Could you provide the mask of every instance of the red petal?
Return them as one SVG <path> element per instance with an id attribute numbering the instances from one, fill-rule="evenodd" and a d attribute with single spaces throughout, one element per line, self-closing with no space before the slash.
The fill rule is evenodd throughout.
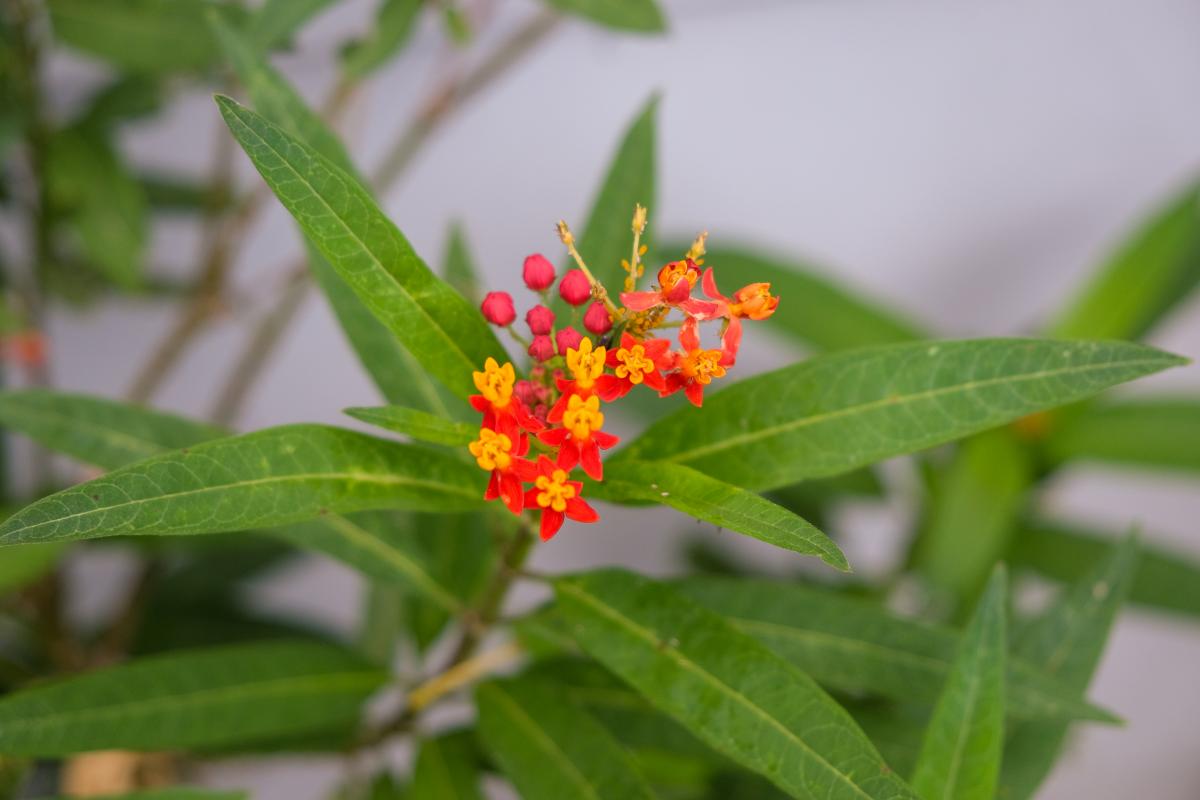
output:
<path id="1" fill-rule="evenodd" d="M 491 404 L 481 395 L 472 395 L 468 398 L 471 406 L 477 411 L 481 413 L 487 413 L 491 408 Z"/>
<path id="2" fill-rule="evenodd" d="M 561 512 L 556 512 L 550 509 L 545 509 L 542 513 L 540 529 L 540 537 L 542 541 L 548 541 L 556 534 L 561 527 L 564 521 L 564 514 Z"/>
<path id="3" fill-rule="evenodd" d="M 513 409 L 513 414 L 514 418 L 520 427 L 531 432 L 537 432 L 542 430 L 546 427 L 542 422 L 535 417 L 531 415 L 520 400 L 514 396 L 511 402 Z"/>
<path id="4" fill-rule="evenodd" d="M 620 298 L 623 305 L 628 309 L 635 312 L 647 310 L 661 304 L 662 300 L 660 292 L 644 291 L 642 292 L 631 292 L 621 293 Z"/>
<path id="5" fill-rule="evenodd" d="M 680 332 L 679 340 L 684 349 L 689 352 L 699 349 L 700 345 L 700 341 L 698 333 L 698 321 L 693 317 L 689 317 L 681 327 Z"/>
<path id="6" fill-rule="evenodd" d="M 691 286 L 685 278 L 680 278 L 669 290 L 663 293 L 664 298 L 670 305 L 677 305 L 687 300 L 690 296 Z"/>
<path id="7" fill-rule="evenodd" d="M 532 462 L 523 458 L 514 458 L 510 470 L 521 482 L 529 482 L 535 480 L 538 473 L 536 465 Z"/>
<path id="8" fill-rule="evenodd" d="M 542 442 L 553 447 L 560 447 L 570 434 L 568 430 L 564 428 L 554 428 L 540 433 L 538 437 Z"/>
<path id="9" fill-rule="evenodd" d="M 509 472 L 501 475 L 501 496 L 505 504 L 513 514 L 519 515 L 522 511 L 524 506 L 524 495 L 522 491 L 522 483 L 513 473 Z"/>
<path id="10" fill-rule="evenodd" d="M 677 373 L 669 373 L 665 378 L 665 388 L 660 391 L 660 396 L 664 397 L 673 394 L 683 387 L 685 380 Z"/>
<path id="11" fill-rule="evenodd" d="M 708 320 L 713 319 L 727 315 L 728 307 L 724 304 L 705 301 L 689 298 L 679 304 L 681 310 L 690 315 L 702 320 Z"/>
<path id="12" fill-rule="evenodd" d="M 656 338 L 647 340 L 642 343 L 646 357 L 657 363 L 669 349 L 671 344 L 670 340 Z"/>
<path id="13" fill-rule="evenodd" d="M 645 373 L 643 383 L 649 388 L 655 391 L 660 392 L 666 388 L 666 382 L 662 375 L 656 370 L 652 372 Z"/>
<path id="14" fill-rule="evenodd" d="M 716 283 L 713 269 L 710 267 L 705 269 L 701 281 L 704 294 L 708 297 L 715 300 L 727 300 L 718 290 Z"/>
<path id="15" fill-rule="evenodd" d="M 585 501 L 578 496 L 567 501 L 566 512 L 566 516 L 575 521 L 583 523 L 587 523 L 596 522 L 599 518 L 598 513 Z"/>
<path id="16" fill-rule="evenodd" d="M 553 424 L 560 422 L 567 406 L 571 393 L 565 391 L 550 410 L 547 416 L 547 421 Z"/>
<path id="17" fill-rule="evenodd" d="M 488 485 L 485 491 L 484 499 L 490 501 L 496 499 L 500 496 L 500 474 L 499 470 L 494 470 L 490 473 Z"/>
<path id="18" fill-rule="evenodd" d="M 610 403 L 623 396 L 629 391 L 631 385 L 627 380 L 623 380 L 611 375 L 606 374 L 601 376 L 596 380 L 595 387 L 596 394 L 606 403 Z"/>
<path id="19" fill-rule="evenodd" d="M 735 317 L 730 320 L 728 327 L 722 337 L 722 357 L 719 363 L 723 366 L 731 366 L 735 363 L 742 336 L 742 324 L 740 318 Z"/>
<path id="20" fill-rule="evenodd" d="M 702 407 L 704 386 L 698 382 L 693 381 L 688 384 L 685 389 L 685 393 L 689 401 L 698 407 Z"/>
<path id="21" fill-rule="evenodd" d="M 603 469 L 598 444 L 594 438 L 590 438 L 587 442 L 579 447 L 579 453 L 581 458 L 582 466 L 586 474 L 595 480 L 600 481 L 603 479 Z"/>
<path id="22" fill-rule="evenodd" d="M 523 503 L 524 509 L 529 509 L 536 510 L 540 508 L 536 499 L 539 492 L 536 488 L 530 488 L 524 492 L 524 501 Z"/>
<path id="23" fill-rule="evenodd" d="M 591 436 L 600 449 L 608 449 L 619 443 L 619 437 L 603 431 L 593 431 Z"/>
<path id="24" fill-rule="evenodd" d="M 577 444 L 572 440 L 564 443 L 560 448 L 557 459 L 557 466 L 560 468 L 569 472 L 578 463 L 580 455 Z"/>

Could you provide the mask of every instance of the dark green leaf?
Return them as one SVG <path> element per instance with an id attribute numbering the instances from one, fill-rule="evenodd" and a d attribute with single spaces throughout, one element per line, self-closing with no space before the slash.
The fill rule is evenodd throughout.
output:
<path id="1" fill-rule="evenodd" d="M 0 525 L 0 544 L 84 539 L 116 535 L 211 533 L 300 522 L 327 512 L 346 512 L 386 507 L 419 510 L 456 510 L 481 503 L 479 470 L 455 457 L 412 446 L 377 439 L 349 431 L 320 425 L 292 425 L 219 440 L 148 459 L 35 502 Z"/>
<path id="2" fill-rule="evenodd" d="M 809 478 L 833 475 L 985 430 L 1043 409 L 1076 401 L 1116 384 L 1187 362 L 1179 357 L 1135 344 L 998 339 L 890 345 L 823 356 L 740 382 L 705 399 L 704 409 L 685 408 L 653 424 L 613 460 L 636 458 L 667 460 L 691 466 L 713 477 L 752 489 L 769 489 Z"/>
<path id="3" fill-rule="evenodd" d="M 617 30 L 644 32 L 661 32 L 665 30 L 665 20 L 655 0 L 545 0 L 549 5 L 563 12 L 579 16 Z"/>
<path id="4" fill-rule="evenodd" d="M 662 585 L 620 570 L 605 570 L 556 580 L 556 597 L 575 637 L 585 650 L 713 748 L 766 777 L 795 797 L 850 798 L 916 798 L 910 789 L 894 775 L 849 716 L 806 675 L 711 612 Z"/>
<path id="5" fill-rule="evenodd" d="M 163 106 L 164 90 L 160 80 L 144 75 L 126 75 L 119 77 L 92 96 L 80 120 L 81 126 L 99 129 L 109 128 L 118 124 L 156 113 Z"/>
<path id="6" fill-rule="evenodd" d="M 465 606 L 474 602 L 493 569 L 496 554 L 493 537 L 486 526 L 491 520 L 481 514 L 427 515 L 413 515 L 413 541 L 431 575 Z M 420 652 L 425 652 L 454 617 L 452 608 L 425 593 L 413 595 L 405 605 L 406 628 Z"/>
<path id="7" fill-rule="evenodd" d="M 419 746 L 412 782 L 409 790 L 411 797 L 423 800 L 484 800 L 480 791 L 475 750 L 468 734 L 460 731 L 423 740 Z"/>
<path id="8" fill-rule="evenodd" d="M 1075 460 L 1096 461 L 1140 467 L 1200 472 L 1200 399 L 1182 398 L 1150 398 L 1087 406 L 1064 416 L 1059 426 L 1052 428 L 1045 445 L 1051 457 L 1060 462 Z"/>
<path id="9" fill-rule="evenodd" d="M 233 199 L 231 194 L 217 189 L 190 178 L 159 172 L 141 173 L 138 178 L 149 205 L 157 213 L 169 213 L 190 214 L 225 211 L 231 207 Z"/>
<path id="10" fill-rule="evenodd" d="M 386 63 L 403 49 L 410 39 L 423 5 L 422 0 L 380 0 L 377 16 L 366 38 L 349 45 L 343 54 L 343 66 L 347 75 L 356 78 L 364 77 Z"/>
<path id="11" fill-rule="evenodd" d="M 359 648 L 372 662 L 385 666 L 391 665 L 400 641 L 404 618 L 403 613 L 404 594 L 400 589 L 378 580 L 367 580 L 362 591 L 361 620 L 357 637 Z"/>
<path id="12" fill-rule="evenodd" d="M 996 569 L 965 633 L 925 734 L 912 782 L 914 789 L 924 798 L 953 798 L 957 800 L 992 800 L 995 796 L 1005 730 L 1005 667 L 1007 644 L 1007 576 L 1002 566 Z"/>
<path id="13" fill-rule="evenodd" d="M 478 427 L 466 423 L 456 422 L 418 410 L 393 405 L 381 407 L 364 407 L 344 409 L 344 413 L 354 418 L 372 425 L 403 434 L 417 440 L 454 447 L 467 445 L 478 437 Z"/>
<path id="14" fill-rule="evenodd" d="M 385 682 L 387 675 L 339 649 L 316 643 L 292 642 L 238 646 L 153 657 L 14 693 L 0 700 L 0 749 L 7 753 L 52 756 L 99 749 L 179 749 L 247 741 L 275 734 L 311 730 L 357 718 L 364 700 Z"/>

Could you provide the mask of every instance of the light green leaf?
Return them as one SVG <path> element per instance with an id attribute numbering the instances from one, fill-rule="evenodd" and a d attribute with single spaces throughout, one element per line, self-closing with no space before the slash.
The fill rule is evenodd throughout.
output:
<path id="1" fill-rule="evenodd" d="M 454 732 L 425 740 L 420 743 L 409 793 L 411 797 L 423 800 L 484 800 L 479 788 L 479 777 L 476 767 L 475 752 L 467 732 Z"/>
<path id="2" fill-rule="evenodd" d="M 0 544 L 87 539 L 115 535 L 212 533 L 295 523 L 329 512 L 346 512 L 386 507 L 419 510 L 457 510 L 481 504 L 480 470 L 452 456 L 321 425 L 292 425 L 209 442 L 142 461 L 35 502 L 0 525 Z"/>
<path id="3" fill-rule="evenodd" d="M 410 39 L 423 6 L 422 0 L 380 0 L 376 18 L 366 38 L 349 45 L 342 54 L 343 67 L 347 75 L 354 78 L 362 78 L 379 68 L 401 52 Z"/>
<path id="4" fill-rule="evenodd" d="M 1138 225 L 1050 329 L 1052 335 L 1063 338 L 1088 337 L 1122 339 L 1139 337 L 1190 294 L 1200 280 L 1200 181 L 1194 181 Z"/>
<path id="5" fill-rule="evenodd" d="M 266 0 L 251 17 L 246 27 L 247 38 L 259 51 L 285 44 L 306 22 L 332 4 L 336 0 Z"/>
<path id="6" fill-rule="evenodd" d="M 43 389 L 0 392 L 0 425 L 28 436 L 48 448 L 105 469 L 113 469 L 170 450 L 189 446 L 227 435 L 223 429 L 173 415 L 88 395 L 61 393 Z"/>
<path id="7" fill-rule="evenodd" d="M 926 800 L 991 800 L 995 797 L 1005 730 L 1005 665 L 1007 645 L 1007 575 L 1002 566 L 995 570 L 972 620 L 965 632 L 946 682 L 924 736 L 912 783 L 915 790 Z"/>
<path id="8" fill-rule="evenodd" d="M 704 521 L 748 535 L 779 547 L 804 554 L 817 556 L 836 569 L 848 571 L 849 565 L 837 545 L 818 529 L 786 509 L 756 494 L 712 478 L 688 467 L 667 462 L 627 461 L 621 463 L 619 469 L 610 470 L 604 482 L 595 486 L 597 498 L 651 501 L 670 506 Z"/>
<path id="9" fill-rule="evenodd" d="M 1114 620 L 1129 591 L 1137 566 L 1139 547 L 1136 537 L 1131 536 L 1113 548 L 1108 556 L 1032 623 L 1019 631 L 1015 641 L 1015 653 L 1080 693 L 1085 692 L 1097 667 Z M 999 796 L 1019 800 L 1032 797 L 1057 760 L 1069 728 L 1068 723 L 1053 721 L 1020 723 L 1011 730 L 1005 745 L 1005 759 L 1002 766 Z"/>
<path id="10" fill-rule="evenodd" d="M 481 685 L 475 692 L 479 715 L 477 726 L 482 741 L 525 800 L 559 800 L 570 797 L 591 800 L 649 800 L 654 796 L 628 755 L 608 732 L 585 712 L 572 705 L 565 695 L 549 684 L 518 679 Z"/>
<path id="11" fill-rule="evenodd" d="M 445 280 L 472 303 L 479 303 L 482 296 L 477 268 L 468 244 L 464 227 L 456 222 L 450 226 L 445 247 L 442 273 Z"/>
<path id="12" fill-rule="evenodd" d="M 387 681 L 387 674 L 364 663 L 343 650 L 322 644 L 298 641 L 225 647 L 153 657 L 20 691 L 0 699 L 0 750 L 6 753 L 51 757 L 98 749 L 169 750 L 245 742 L 278 734 L 316 730 L 356 719 L 364 700 Z"/>
<path id="13" fill-rule="evenodd" d="M 726 617 L 731 623 L 830 688 L 857 695 L 872 694 L 914 703 L 935 701 L 946 680 L 961 638 L 954 629 L 898 617 L 870 602 L 828 590 L 763 579 L 691 577 L 676 585 L 683 594 Z M 1035 666 L 1010 658 L 1008 677 L 1008 713 L 1017 718 L 1082 718 L 1113 721 L 1113 716 L 1079 699 L 1082 691 L 1057 683 L 1041 675 Z"/>
<path id="14" fill-rule="evenodd" d="M 545 0 L 549 5 L 565 13 L 576 15 L 608 27 L 618 30 L 656 33 L 664 31 L 666 27 L 663 15 L 655 0 Z"/>
<path id="15" fill-rule="evenodd" d="M 764 330 L 784 332 L 821 351 L 830 352 L 874 345 L 931 338 L 920 327 L 868 298 L 863 297 L 838 284 L 810 265 L 768 255 L 749 248 L 734 246 L 710 247 L 704 260 L 706 267 L 712 267 L 719 286 L 724 294 L 731 295 L 740 287 L 755 282 L 770 282 L 772 293 L 781 298 L 781 309 L 762 326 Z M 674 244 L 664 249 L 671 253 L 686 253 L 689 244 Z"/>
<path id="16" fill-rule="evenodd" d="M 917 451 L 1009 422 L 1031 413 L 1087 397 L 1113 385 L 1187 362 L 1182 358 L 1136 344 L 1007 339 L 986 339 L 891 345 L 823 356 L 743 381 L 705 398 L 704 409 L 685 408 L 655 423 L 613 459 L 660 459 L 685 464 L 722 480 L 756 490 L 770 489 L 808 478 L 831 476 L 894 456 Z"/>
<path id="17" fill-rule="evenodd" d="M 593 204 L 586 223 L 582 229 L 577 230 L 577 247 L 592 273 L 614 296 L 621 291 L 626 274 L 621 265 L 622 258 L 628 260 L 632 253 L 632 237 L 631 224 L 636 204 L 641 204 L 654 212 L 656 195 L 656 135 L 657 97 L 651 97 L 626 131 Z M 570 308 L 557 294 L 552 307 L 556 313 L 563 314 Z M 650 246 L 654 221 L 651 217 L 650 224 L 642 238 L 642 242 Z M 565 262 L 564 270 L 572 268 L 574 262 Z"/>
<path id="18" fill-rule="evenodd" d="M 148 790 L 118 795 L 93 796 L 93 800 L 247 800 L 249 794 L 239 791 L 224 791 L 194 788 L 175 787 L 177 788 Z M 70 798 L 61 798 L 61 800 L 70 800 Z"/>
<path id="19" fill-rule="evenodd" d="M 1045 576 L 1063 582 L 1073 583 L 1082 580 L 1088 573 L 1091 565 L 1100 561 L 1111 548 L 1114 537 L 1054 522 L 1038 521 L 1021 527 L 1008 557 L 1013 565 L 1032 569 Z M 1128 601 L 1155 609 L 1181 613 L 1194 618 L 1200 618 L 1200 563 L 1192 556 L 1144 545 Z"/>
<path id="20" fill-rule="evenodd" d="M 0 595 L 6 592 L 27 585 L 48 572 L 57 562 L 64 548 L 64 543 L 49 543 L 47 544 L 26 544 L 7 549 L 0 558 Z"/>
<path id="21" fill-rule="evenodd" d="M 361 593 L 360 616 L 356 637 L 359 650 L 373 663 L 383 666 L 391 666 L 400 642 L 403 623 L 403 609 L 404 595 L 402 591 L 381 581 L 369 580 L 364 582 Z"/>
<path id="22" fill-rule="evenodd" d="M 488 525 L 498 522 L 497 516 L 487 517 L 481 514 L 460 514 L 456 515 L 413 515 L 413 539 L 432 576 L 466 606 L 475 602 L 494 569 L 496 554 L 495 538 Z M 419 652 L 424 652 L 434 643 L 454 616 L 452 610 L 426 594 L 413 596 L 404 607 L 406 628 Z"/>
<path id="23" fill-rule="evenodd" d="M 1060 424 L 1052 429 L 1045 445 L 1051 457 L 1060 463 L 1074 460 L 1095 461 L 1124 465 L 1200 473 L 1200 399 L 1181 398 L 1149 398 L 1102 404 L 1092 404 L 1064 416 Z"/>
<path id="24" fill-rule="evenodd" d="M 429 271 L 397 228 L 381 212 L 364 188 L 321 156 L 256 114 L 221 96 L 217 101 L 231 130 L 269 184 L 321 252 L 378 318 L 384 322 L 429 372 L 463 397 L 473 392 L 472 371 L 480 369 L 488 356 L 504 358 L 501 346 L 477 309 Z"/>
<path id="25" fill-rule="evenodd" d="M 410 436 L 414 439 L 453 447 L 464 446 L 478 438 L 478 426 L 465 423 L 451 421 L 419 410 L 394 405 L 381 407 L 360 407 L 343 409 L 345 414 L 372 425 Z"/>
<path id="26" fill-rule="evenodd" d="M 665 586 L 620 570 L 603 570 L 556 580 L 555 591 L 559 607 L 582 648 L 716 750 L 765 777 L 795 797 L 850 798 L 916 798 L 912 791 L 890 770 L 847 713 L 804 674 L 721 618 Z"/>

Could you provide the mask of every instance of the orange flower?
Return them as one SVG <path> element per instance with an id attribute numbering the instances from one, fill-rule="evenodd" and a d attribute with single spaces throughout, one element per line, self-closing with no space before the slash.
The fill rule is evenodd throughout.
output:
<path id="1" fill-rule="evenodd" d="M 566 470 L 558 467 L 545 456 L 539 456 L 535 468 L 533 487 L 526 491 L 524 497 L 524 508 L 531 510 L 541 510 L 540 538 L 544 541 L 549 540 L 561 527 L 566 517 L 579 522 L 595 522 L 599 517 L 595 510 L 581 498 L 582 482 L 570 481 Z"/>
<path id="2" fill-rule="evenodd" d="M 707 268 L 702 278 L 702 286 L 704 294 L 715 301 L 716 311 L 709 315 L 702 314 L 696 315 L 701 319 L 726 318 L 726 325 L 722 335 L 723 350 L 733 355 L 729 365 L 735 362 L 742 335 L 742 319 L 762 320 L 771 316 L 778 306 L 779 298 L 771 295 L 769 283 L 763 282 L 749 284 L 736 291 L 731 299 L 721 294 L 716 285 L 712 268 Z"/>
<path id="3" fill-rule="evenodd" d="M 489 500 L 500 498 L 513 513 L 519 515 L 523 509 L 523 482 L 532 480 L 535 472 L 534 465 L 523 457 L 529 448 L 528 436 L 521 434 L 515 442 L 506 434 L 485 427 L 480 430 L 480 438 L 469 444 L 468 449 L 481 468 L 490 471 L 491 475 L 484 499 Z"/>
<path id="4" fill-rule="evenodd" d="M 658 273 L 658 291 L 626 292 L 619 295 L 623 304 L 629 311 L 637 312 L 644 311 L 659 305 L 680 306 L 688 314 L 700 314 L 709 313 L 715 308 L 715 304 L 692 299 L 690 295 L 692 289 L 700 279 L 699 266 L 691 258 L 668 263 Z"/>
<path id="5" fill-rule="evenodd" d="M 583 338 L 577 348 L 568 348 L 565 358 L 567 369 L 573 375 L 571 379 L 557 379 L 556 384 L 562 395 L 549 412 L 547 419 L 550 423 L 556 423 L 560 421 L 572 396 L 579 396 L 585 399 L 594 393 L 597 379 L 601 377 L 605 367 L 607 351 L 605 347 L 594 347 L 591 339 Z"/>
<path id="6" fill-rule="evenodd" d="M 607 366 L 613 369 L 614 373 L 601 375 L 596 381 L 596 391 L 604 402 L 612 402 L 628 393 L 636 385 L 643 384 L 659 393 L 667 387 L 660 370 L 670 368 L 672 360 L 669 353 L 670 341 L 663 339 L 640 340 L 623 331 L 620 349 L 608 349 Z"/>
<path id="7" fill-rule="evenodd" d="M 484 372 L 473 372 L 474 383 L 481 393 L 468 398 L 471 405 L 483 415 L 483 427 L 505 434 L 511 440 L 517 440 L 521 429 L 533 432 L 541 431 L 545 426 L 527 411 L 519 398 L 514 395 L 515 371 L 511 363 L 507 362 L 501 367 L 493 357 L 486 360 Z"/>
<path id="8" fill-rule="evenodd" d="M 683 388 L 688 400 L 698 407 L 702 405 L 704 388 L 715 378 L 723 377 L 726 373 L 726 368 L 733 364 L 734 354 L 727 349 L 718 350 L 701 348 L 698 330 L 698 324 L 696 318 L 689 318 L 681 328 L 680 342 L 685 351 L 675 354 L 675 371 L 666 376 L 666 389 L 659 394 L 666 396 Z"/>
<path id="9" fill-rule="evenodd" d="M 600 430 L 604 422 L 604 416 L 599 409 L 599 396 L 593 395 L 585 399 L 577 394 L 571 394 L 561 417 L 563 427 L 550 429 L 540 434 L 539 439 L 545 444 L 559 448 L 557 466 L 568 471 L 580 464 L 588 475 L 596 480 L 603 480 L 603 470 L 599 451 L 613 446 L 619 442 L 618 437 Z"/>

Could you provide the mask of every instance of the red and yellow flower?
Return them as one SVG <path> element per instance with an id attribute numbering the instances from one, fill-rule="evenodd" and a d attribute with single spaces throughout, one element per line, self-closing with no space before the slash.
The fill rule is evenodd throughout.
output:
<path id="1" fill-rule="evenodd" d="M 626 395 L 634 386 L 642 384 L 657 392 L 666 390 L 665 380 L 660 371 L 671 367 L 670 341 L 665 339 L 654 339 L 640 340 L 626 332 L 622 334 L 620 348 L 609 348 L 605 364 L 613 370 L 612 374 L 604 374 L 596 379 L 596 392 L 604 402 L 612 402 Z"/>
<path id="2" fill-rule="evenodd" d="M 589 476 L 596 480 L 602 480 L 603 473 L 600 450 L 610 448 L 619 442 L 618 437 L 601 430 L 605 417 L 599 409 L 600 398 L 594 393 L 585 399 L 580 394 L 571 394 L 561 417 L 562 427 L 553 428 L 538 435 L 542 443 L 559 448 L 556 464 L 562 469 L 569 470 L 579 464 Z"/>
<path id="3" fill-rule="evenodd" d="M 594 347 L 591 339 L 583 338 L 577 348 L 567 349 L 565 357 L 566 366 L 572 377 L 570 379 L 562 378 L 556 380 L 556 385 L 562 395 L 549 412 L 547 419 L 551 424 L 560 422 L 572 396 L 579 396 L 585 399 L 591 396 L 596 390 L 596 382 L 603 374 L 606 363 L 607 350 L 604 346 Z"/>
<path id="4" fill-rule="evenodd" d="M 735 352 L 725 347 L 719 350 L 702 348 L 698 332 L 698 325 L 695 318 L 689 318 L 682 326 L 679 339 L 684 351 L 675 354 L 674 371 L 666 376 L 666 388 L 661 394 L 665 396 L 683 389 L 689 401 L 698 407 L 702 406 L 704 389 L 713 379 L 723 377 L 735 358 Z"/>
<path id="5" fill-rule="evenodd" d="M 715 304 L 691 298 L 691 292 L 701 276 L 699 267 L 690 257 L 682 260 L 669 263 L 660 269 L 658 276 L 658 289 L 654 291 L 625 292 L 620 295 L 621 301 L 627 310 L 633 312 L 645 311 L 660 305 L 679 307 L 687 313 L 692 314 L 710 313 L 715 310 Z"/>
<path id="6" fill-rule="evenodd" d="M 569 480 L 568 471 L 556 465 L 544 455 L 540 455 L 535 466 L 535 473 L 532 479 L 533 485 L 524 495 L 524 507 L 529 510 L 541 511 L 540 538 L 544 541 L 549 540 L 561 527 L 566 518 L 579 522 L 595 522 L 599 517 L 595 510 L 582 499 L 582 482 Z"/>
<path id="7" fill-rule="evenodd" d="M 520 431 L 538 432 L 545 426 L 528 412 L 514 392 L 516 377 L 513 365 L 508 361 L 502 366 L 493 358 L 486 359 L 484 371 L 473 373 L 474 383 L 481 393 L 468 398 L 472 407 L 483 414 L 483 427 L 502 433 L 514 440 L 520 435 Z"/>
<path id="8" fill-rule="evenodd" d="M 529 442 L 526 434 L 520 434 L 515 441 L 506 434 L 484 426 L 480 431 L 480 437 L 468 445 L 469 451 L 482 469 L 490 471 L 489 483 L 485 493 L 485 500 L 501 499 L 512 512 L 519 515 L 524 508 L 523 482 L 534 479 L 535 465 L 522 457 L 528 452 Z"/>

